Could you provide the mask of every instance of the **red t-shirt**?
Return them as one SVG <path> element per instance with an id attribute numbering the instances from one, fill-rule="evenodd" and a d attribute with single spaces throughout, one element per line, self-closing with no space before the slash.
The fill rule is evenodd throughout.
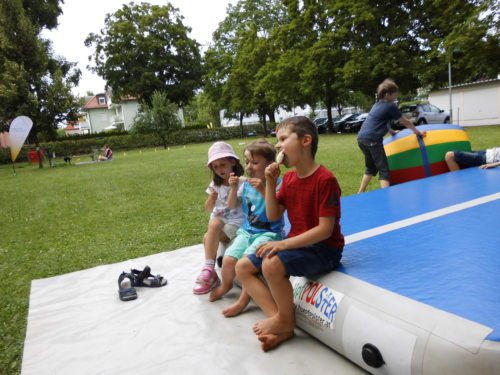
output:
<path id="1" fill-rule="evenodd" d="M 327 168 L 320 166 L 313 174 L 305 178 L 299 178 L 296 171 L 290 171 L 284 174 L 281 188 L 277 194 L 277 198 L 280 204 L 286 208 L 291 227 L 288 237 L 293 237 L 301 234 L 311 229 L 319 224 L 319 217 L 335 217 L 335 222 L 334 229 L 331 236 L 322 243 L 340 250 L 343 249 L 344 241 L 339 222 L 341 214 L 340 199 L 341 191 L 335 176 Z"/>

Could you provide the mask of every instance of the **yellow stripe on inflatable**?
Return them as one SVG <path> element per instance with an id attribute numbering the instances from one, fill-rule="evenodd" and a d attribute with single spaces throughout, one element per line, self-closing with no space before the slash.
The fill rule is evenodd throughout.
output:
<path id="1" fill-rule="evenodd" d="M 425 146 L 430 146 L 436 144 L 464 141 L 470 141 L 468 135 L 465 131 L 461 130 L 447 129 L 442 130 L 437 130 L 429 131 L 424 139 Z"/>
<path id="2" fill-rule="evenodd" d="M 428 131 L 426 137 L 424 137 L 424 144 L 428 146 L 445 143 L 463 141 L 469 142 L 470 140 L 467 133 L 460 129 L 444 129 L 442 130 L 436 130 Z M 412 134 L 384 145 L 384 148 L 387 156 L 389 156 L 410 150 L 419 148 L 418 140 L 414 134 Z"/>
<path id="3" fill-rule="evenodd" d="M 419 148 L 418 141 L 416 135 L 411 134 L 403 138 L 396 140 L 384 145 L 384 148 L 387 156 L 389 156 L 413 149 Z"/>

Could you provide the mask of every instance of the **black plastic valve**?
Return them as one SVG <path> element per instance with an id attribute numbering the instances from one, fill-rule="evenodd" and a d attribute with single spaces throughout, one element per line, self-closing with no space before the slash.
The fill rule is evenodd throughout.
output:
<path id="1" fill-rule="evenodd" d="M 372 344 L 368 343 L 363 346 L 362 351 L 362 357 L 364 361 L 368 366 L 376 368 L 380 368 L 385 363 L 383 359 L 382 355 L 377 347 Z"/>

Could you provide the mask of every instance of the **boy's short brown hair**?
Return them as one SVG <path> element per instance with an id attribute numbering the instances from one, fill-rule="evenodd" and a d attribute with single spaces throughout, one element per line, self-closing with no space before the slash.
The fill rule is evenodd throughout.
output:
<path id="1" fill-rule="evenodd" d="M 270 143 L 264 139 L 259 139 L 252 142 L 245 147 L 245 151 L 248 151 L 252 156 L 259 155 L 265 158 L 269 162 L 274 162 L 276 157 L 276 148 Z"/>
<path id="2" fill-rule="evenodd" d="M 377 89 L 377 95 L 378 99 L 384 99 L 387 94 L 391 94 L 395 93 L 399 91 L 399 87 L 396 84 L 392 79 L 386 79 L 381 83 L 380 83 Z"/>
<path id="3" fill-rule="evenodd" d="M 311 151 L 312 157 L 314 160 L 317 151 L 318 145 L 318 132 L 316 127 L 312 121 L 308 118 L 304 116 L 295 116 L 284 120 L 276 128 L 277 132 L 281 128 L 289 128 L 292 132 L 296 133 L 300 140 L 306 135 L 310 135 L 312 139 L 311 147 Z"/>

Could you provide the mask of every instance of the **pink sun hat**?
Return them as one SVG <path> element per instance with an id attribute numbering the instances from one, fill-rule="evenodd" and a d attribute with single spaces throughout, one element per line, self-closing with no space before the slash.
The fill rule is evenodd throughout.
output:
<path id="1" fill-rule="evenodd" d="M 232 157 L 239 160 L 232 147 L 232 146 L 224 142 L 220 141 L 215 143 L 208 149 L 208 161 L 207 166 L 209 167 L 212 162 L 219 159 L 228 157 Z"/>

